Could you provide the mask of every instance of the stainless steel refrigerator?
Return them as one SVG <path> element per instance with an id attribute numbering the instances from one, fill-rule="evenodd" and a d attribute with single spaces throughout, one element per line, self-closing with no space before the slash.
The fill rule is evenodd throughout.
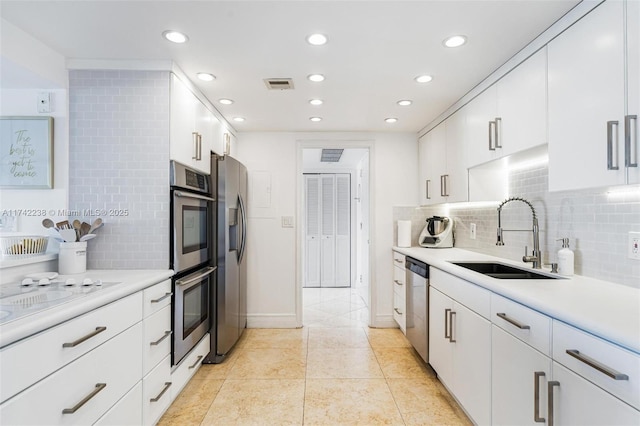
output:
<path id="1" fill-rule="evenodd" d="M 211 351 L 203 362 L 208 363 L 221 363 L 245 330 L 247 321 L 246 262 L 247 216 L 246 202 L 247 198 L 247 171 L 244 165 L 232 157 L 211 155 L 211 174 L 217 173 L 217 219 L 215 237 L 217 243 L 215 252 L 212 257 L 213 266 L 217 266 L 216 288 L 211 292 L 212 298 Z"/>

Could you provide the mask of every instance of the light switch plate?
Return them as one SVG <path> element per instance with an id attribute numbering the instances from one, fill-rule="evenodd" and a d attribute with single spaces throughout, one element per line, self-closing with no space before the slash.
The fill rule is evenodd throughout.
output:
<path id="1" fill-rule="evenodd" d="M 629 232 L 628 241 L 628 258 L 638 260 L 640 260 L 640 232 Z"/>
<path id="2" fill-rule="evenodd" d="M 476 225 L 475 223 L 471 223 L 470 226 L 470 239 L 475 240 L 476 238 Z"/>
<path id="3" fill-rule="evenodd" d="M 281 218 L 282 224 L 282 228 L 293 228 L 294 226 L 294 218 L 291 216 L 282 216 Z"/>
<path id="4" fill-rule="evenodd" d="M 51 111 L 51 94 L 48 92 L 40 92 L 37 96 L 37 109 L 39 113 L 50 113 Z"/>

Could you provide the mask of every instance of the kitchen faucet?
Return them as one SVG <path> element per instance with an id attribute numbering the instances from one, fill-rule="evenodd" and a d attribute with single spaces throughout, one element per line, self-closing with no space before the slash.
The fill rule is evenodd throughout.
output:
<path id="1" fill-rule="evenodd" d="M 502 234 L 503 231 L 530 231 L 528 230 L 503 230 L 501 227 L 501 210 L 504 205 L 512 201 L 520 201 L 526 203 L 531 208 L 533 219 L 533 251 L 531 257 L 527 253 L 527 248 L 525 245 L 525 254 L 523 257 L 523 262 L 532 262 L 533 268 L 536 269 L 541 269 L 542 259 L 542 254 L 539 247 L 539 229 L 538 222 L 535 210 L 532 204 L 528 201 L 519 197 L 511 197 L 502 202 L 497 208 L 498 214 L 497 240 L 496 245 L 500 246 L 504 245 Z"/>

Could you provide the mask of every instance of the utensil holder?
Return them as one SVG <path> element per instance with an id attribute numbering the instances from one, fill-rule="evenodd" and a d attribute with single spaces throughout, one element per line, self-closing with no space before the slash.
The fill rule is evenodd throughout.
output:
<path id="1" fill-rule="evenodd" d="M 77 274 L 86 272 L 86 257 L 87 241 L 83 242 L 61 242 L 58 259 L 58 270 L 59 274 Z"/>

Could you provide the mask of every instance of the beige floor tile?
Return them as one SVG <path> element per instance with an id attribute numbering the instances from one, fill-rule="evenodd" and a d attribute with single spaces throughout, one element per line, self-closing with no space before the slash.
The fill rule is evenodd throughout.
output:
<path id="1" fill-rule="evenodd" d="M 223 362 L 219 364 L 204 364 L 199 368 L 194 377 L 196 379 L 208 380 L 217 379 L 223 379 L 227 378 L 231 369 L 242 351 L 242 348 L 234 347 Z"/>
<path id="2" fill-rule="evenodd" d="M 403 422 L 385 379 L 307 379 L 305 395 L 304 425 L 402 425 Z"/>
<path id="3" fill-rule="evenodd" d="M 370 346 L 363 328 L 360 327 L 356 328 L 345 327 L 343 328 L 309 328 L 309 348 L 369 348 Z"/>
<path id="4" fill-rule="evenodd" d="M 308 353 L 307 362 L 307 369 L 306 378 L 384 378 L 374 353 L 370 348 L 351 348 L 347 349 L 339 348 L 310 348 Z"/>
<path id="5" fill-rule="evenodd" d="M 300 348 L 294 349 L 289 348 L 261 349 L 253 349 L 245 348 L 242 352 L 232 367 L 227 377 L 229 379 L 304 379 L 305 375 L 307 354 L 305 349 Z"/>
<path id="6" fill-rule="evenodd" d="M 226 380 L 202 422 L 202 426 L 217 425 L 301 425 L 303 417 L 305 380 Z"/>
<path id="7" fill-rule="evenodd" d="M 462 425 L 466 426 L 472 424 L 443 386 L 434 378 L 425 378 L 421 379 L 388 379 L 388 384 L 402 416 L 407 425 Z"/>
<path id="8" fill-rule="evenodd" d="M 412 348 L 373 348 L 374 352 L 377 358 L 384 375 L 387 378 L 421 378 L 429 374 L 429 369 L 423 361 Z"/>
<path id="9" fill-rule="evenodd" d="M 372 348 L 379 348 L 402 347 L 407 348 L 412 346 L 400 329 L 396 328 L 389 328 L 385 329 L 379 328 L 366 328 L 365 330 Z"/>
<path id="10" fill-rule="evenodd" d="M 194 377 L 185 387 L 158 423 L 158 426 L 178 426 L 199 425 L 204 418 L 220 388 L 221 388 L 225 380 L 206 380 L 198 379 Z"/>
<path id="11" fill-rule="evenodd" d="M 246 335 L 242 348 L 253 349 L 282 348 L 306 348 L 308 331 L 303 327 L 298 329 L 250 329 L 246 330 Z"/>

